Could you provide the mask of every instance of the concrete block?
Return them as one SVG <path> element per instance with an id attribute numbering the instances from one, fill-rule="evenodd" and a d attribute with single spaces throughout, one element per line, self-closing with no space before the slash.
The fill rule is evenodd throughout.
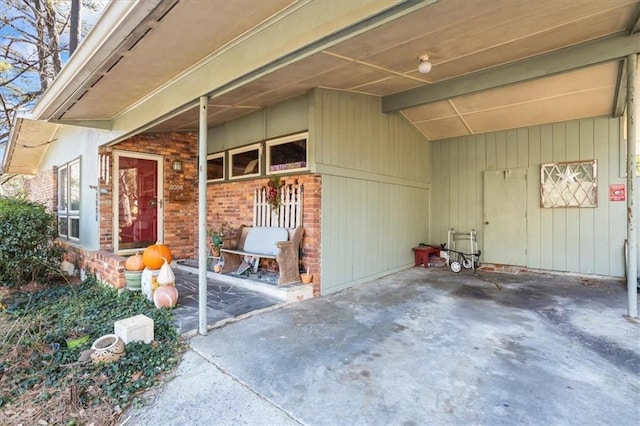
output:
<path id="1" fill-rule="evenodd" d="M 122 339 L 126 344 L 135 341 L 144 341 L 144 343 L 151 343 L 154 339 L 154 324 L 153 319 L 141 314 L 114 322 L 114 333 Z"/>

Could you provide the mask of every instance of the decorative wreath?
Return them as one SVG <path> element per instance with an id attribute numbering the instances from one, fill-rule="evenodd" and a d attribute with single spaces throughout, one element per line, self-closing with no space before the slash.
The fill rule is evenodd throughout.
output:
<path id="1" fill-rule="evenodd" d="M 283 184 L 279 177 L 274 175 L 275 176 L 271 176 L 267 185 L 267 201 L 271 207 L 274 211 L 278 212 L 281 204 L 280 190 Z"/>

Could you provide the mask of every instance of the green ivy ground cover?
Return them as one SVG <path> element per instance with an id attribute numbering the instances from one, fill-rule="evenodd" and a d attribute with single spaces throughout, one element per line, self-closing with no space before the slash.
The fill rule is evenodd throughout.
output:
<path id="1" fill-rule="evenodd" d="M 0 419 L 3 415 L 8 423 L 45 424 L 115 424 L 118 416 L 125 408 L 137 403 L 142 392 L 155 384 L 178 364 L 185 346 L 174 327 L 172 311 L 163 309 L 158 309 L 139 292 L 120 292 L 98 284 L 95 279 L 90 278 L 81 283 L 59 286 L 36 292 L 14 293 L 0 304 L 0 336 L 4 336 L 0 346 Z M 97 364 L 79 361 L 80 354 L 102 335 L 114 333 L 113 322 L 142 313 L 154 320 L 154 343 L 133 342 L 126 345 L 126 354 L 118 361 L 108 364 Z M 66 339 L 84 335 L 90 336 L 84 344 L 74 348 L 67 348 Z"/>

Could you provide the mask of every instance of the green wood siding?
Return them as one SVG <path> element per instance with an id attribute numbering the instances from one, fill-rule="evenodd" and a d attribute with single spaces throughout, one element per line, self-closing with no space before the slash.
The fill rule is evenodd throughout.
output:
<path id="1" fill-rule="evenodd" d="M 626 202 L 610 202 L 608 196 L 609 184 L 625 182 L 619 177 L 620 135 L 620 123 L 618 119 L 594 118 L 449 139 L 431 143 L 432 184 L 431 229 L 432 243 L 446 242 L 448 228 L 461 230 L 477 229 L 480 248 L 483 249 L 482 174 L 484 170 L 528 169 L 527 194 L 527 264 L 529 268 L 611 276 L 624 276 L 623 244 L 626 233 Z M 598 208 L 566 208 L 544 209 L 540 207 L 540 165 L 544 163 L 585 160 L 598 160 Z"/>
<path id="2" fill-rule="evenodd" d="M 312 122 L 310 133 L 315 168 L 322 176 L 322 235 L 321 240 L 322 294 L 330 293 L 413 265 L 414 257 L 411 248 L 422 242 L 428 241 L 429 209 L 429 143 L 401 114 L 381 114 L 380 98 L 326 90 L 316 90 L 312 97 Z"/>
<path id="3" fill-rule="evenodd" d="M 299 132 L 307 131 L 309 126 L 308 95 L 305 94 L 240 118 L 209 129 L 207 153 L 214 153 L 243 146 L 262 141 Z"/>

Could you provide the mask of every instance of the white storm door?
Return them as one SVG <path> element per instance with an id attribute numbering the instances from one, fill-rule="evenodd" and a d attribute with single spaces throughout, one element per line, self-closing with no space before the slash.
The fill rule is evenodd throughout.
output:
<path id="1" fill-rule="evenodd" d="M 153 244 L 157 241 L 163 241 L 163 224 L 162 167 L 163 161 L 161 156 L 132 152 L 114 151 L 114 177 L 113 181 L 114 191 L 114 220 L 114 248 L 116 253 L 126 254 L 137 251 Z"/>

